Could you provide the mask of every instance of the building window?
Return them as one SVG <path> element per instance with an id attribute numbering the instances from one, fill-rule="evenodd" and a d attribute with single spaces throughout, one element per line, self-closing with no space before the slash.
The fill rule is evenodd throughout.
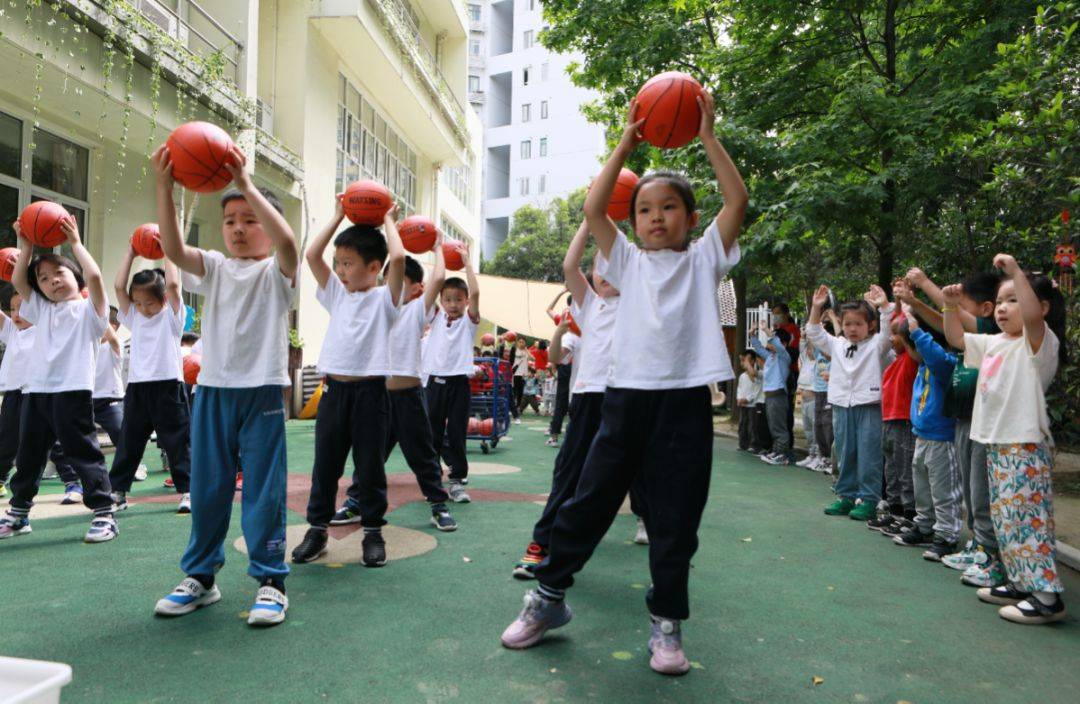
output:
<path id="1" fill-rule="evenodd" d="M 481 8 L 479 4 L 469 3 L 468 6 L 468 13 L 469 17 L 472 22 L 479 22 L 481 19 Z"/>
<path id="2" fill-rule="evenodd" d="M 546 157 L 548 152 L 548 138 L 544 137 L 540 138 L 539 145 L 539 157 Z"/>
<path id="3" fill-rule="evenodd" d="M 88 234 L 86 230 L 88 219 L 89 150 L 56 134 L 34 126 L 33 122 L 0 112 L 0 247 L 17 247 L 17 242 L 12 225 L 17 219 L 22 209 L 34 201 L 47 200 L 59 203 L 74 216 L 85 243 Z M 59 250 L 71 257 L 70 245 L 64 244 Z M 0 290 L 10 290 L 10 284 L 0 282 Z"/>
<path id="4" fill-rule="evenodd" d="M 549 73 L 549 62 L 544 62 L 541 66 L 541 81 L 547 81 Z"/>
<path id="5" fill-rule="evenodd" d="M 531 103 L 522 103 L 521 120 L 523 122 L 529 122 L 531 119 Z"/>
<path id="6" fill-rule="evenodd" d="M 520 158 L 525 159 L 531 158 L 531 140 L 525 140 L 520 143 Z"/>
<path id="7" fill-rule="evenodd" d="M 468 78 L 468 88 L 469 92 L 480 92 L 480 77 L 475 75 L 470 75 Z"/>
<path id="8" fill-rule="evenodd" d="M 474 57 L 480 56 L 481 51 L 480 40 L 470 40 L 469 48 L 470 46 L 470 55 Z"/>
<path id="9" fill-rule="evenodd" d="M 531 66 L 527 66 L 523 68 L 522 80 L 525 86 L 529 85 L 529 80 L 532 67 Z"/>
<path id="10" fill-rule="evenodd" d="M 529 177 L 519 178 L 519 191 L 520 195 L 525 196 L 529 195 L 530 187 L 530 181 Z"/>
<path id="11" fill-rule="evenodd" d="M 541 101 L 540 108 L 540 119 L 548 119 L 548 101 L 544 100 L 545 101 Z"/>
<path id="12" fill-rule="evenodd" d="M 465 232 L 451 221 L 447 219 L 445 215 L 440 215 L 440 226 L 445 236 L 466 243 L 472 250 L 472 238 L 468 236 Z"/>
<path id="13" fill-rule="evenodd" d="M 364 178 L 375 179 L 384 184 L 401 204 L 403 217 L 416 212 L 418 159 L 416 154 L 375 109 L 344 76 L 339 75 L 339 90 L 335 192 L 342 192 L 348 183 Z"/>
<path id="14" fill-rule="evenodd" d="M 472 206 L 471 167 L 467 164 L 466 166 L 454 168 L 443 168 L 441 173 L 443 181 L 458 200 L 470 210 Z"/>
<path id="15" fill-rule="evenodd" d="M 535 6 L 536 0 L 529 0 L 529 11 L 533 11 L 535 10 Z"/>
<path id="16" fill-rule="evenodd" d="M 533 47 L 534 43 L 534 30 L 527 30 L 523 32 L 523 49 L 528 49 Z"/>
<path id="17" fill-rule="evenodd" d="M 538 193 L 546 193 L 546 175 L 543 174 L 539 176 Z"/>

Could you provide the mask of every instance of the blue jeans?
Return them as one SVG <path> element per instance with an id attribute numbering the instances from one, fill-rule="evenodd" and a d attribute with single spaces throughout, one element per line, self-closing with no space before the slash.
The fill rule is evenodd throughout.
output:
<path id="1" fill-rule="evenodd" d="M 191 480 L 192 524 L 189 544 L 181 560 L 181 568 L 188 575 L 212 575 L 224 565 L 224 549 L 235 493 L 235 484 L 239 458 L 243 456 L 244 478 L 241 499 L 241 524 L 249 556 L 249 575 L 259 580 L 284 577 L 290 572 L 285 563 L 286 496 L 287 474 L 284 401 L 281 387 L 225 388 L 199 386 L 196 391 L 191 426 Z"/>
<path id="2" fill-rule="evenodd" d="M 860 499 L 877 503 L 880 499 L 883 471 L 881 404 L 867 404 L 850 407 L 833 406 L 834 446 L 839 467 L 837 481 L 834 488 L 836 494 L 842 498 Z"/>

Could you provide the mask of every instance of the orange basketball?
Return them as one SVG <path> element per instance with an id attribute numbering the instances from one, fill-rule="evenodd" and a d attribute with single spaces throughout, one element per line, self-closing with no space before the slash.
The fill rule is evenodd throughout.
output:
<path id="1" fill-rule="evenodd" d="M 480 426 L 479 430 L 481 435 L 491 435 L 493 432 L 494 421 L 490 418 L 482 420 L 479 424 Z"/>
<path id="2" fill-rule="evenodd" d="M 198 376 L 201 370 L 201 356 L 196 354 L 190 354 L 184 358 L 182 363 L 184 382 L 190 385 L 197 385 Z"/>
<path id="3" fill-rule="evenodd" d="M 435 223 L 429 218 L 417 214 L 404 219 L 397 228 L 405 249 L 414 254 L 421 254 L 432 250 L 436 241 L 437 231 Z"/>
<path id="4" fill-rule="evenodd" d="M 0 249 L 0 280 L 6 281 L 10 282 L 13 274 L 15 263 L 19 255 L 19 249 L 12 247 Z"/>
<path id="5" fill-rule="evenodd" d="M 61 222 L 71 215 L 59 204 L 49 201 L 37 201 L 26 207 L 19 216 L 19 223 L 22 235 L 36 246 L 44 248 L 53 248 L 65 242 L 66 237 L 61 229 Z"/>
<path id="6" fill-rule="evenodd" d="M 481 344 L 484 346 L 491 346 L 495 344 L 495 336 L 490 333 L 484 333 L 481 338 Z"/>
<path id="7" fill-rule="evenodd" d="M 607 210 L 607 214 L 615 221 L 625 220 L 630 213 L 631 196 L 640 178 L 634 172 L 626 168 L 622 168 L 615 184 Z"/>
<path id="8" fill-rule="evenodd" d="M 564 316 L 570 320 L 568 328 L 569 332 L 579 336 L 582 334 L 580 328 L 574 320 L 569 308 L 567 308 L 560 314 L 556 314 L 554 317 L 554 321 L 556 325 L 560 324 Z"/>
<path id="9" fill-rule="evenodd" d="M 637 104 L 636 118 L 645 120 L 640 131 L 645 140 L 659 148 L 676 148 L 689 144 L 698 133 L 701 117 L 696 98 L 704 92 L 699 82 L 686 73 L 671 71 L 654 76 L 643 85 L 636 96 Z"/>
<path id="10" fill-rule="evenodd" d="M 516 342 L 517 337 L 516 333 L 510 331 L 504 334 L 504 338 L 508 343 L 512 343 Z"/>
<path id="11" fill-rule="evenodd" d="M 352 223 L 373 226 L 382 224 L 385 216 L 393 205 L 393 200 L 389 191 L 385 186 L 375 180 L 362 180 L 349 184 L 342 195 L 342 203 L 346 215 Z"/>
<path id="12" fill-rule="evenodd" d="M 156 223 L 147 223 L 138 227 L 133 234 L 131 238 L 131 243 L 134 250 L 137 255 L 144 258 L 154 260 L 161 259 L 165 257 L 161 244 L 161 240 L 159 228 Z"/>
<path id="13" fill-rule="evenodd" d="M 464 269 L 464 260 L 462 254 L 462 243 L 456 240 L 448 240 L 444 241 L 442 246 L 445 265 L 446 269 L 456 271 Z"/>
<path id="14" fill-rule="evenodd" d="M 208 122 L 194 121 L 181 125 L 173 130 L 166 141 L 173 167 L 173 175 L 176 181 L 189 190 L 201 193 L 208 193 L 220 190 L 231 182 L 232 176 L 224 167 L 230 158 L 229 153 L 234 145 L 233 139 L 221 128 Z"/>
<path id="15" fill-rule="evenodd" d="M 467 435 L 474 435 L 479 434 L 480 421 L 477 418 L 471 417 L 468 419 L 467 430 Z"/>

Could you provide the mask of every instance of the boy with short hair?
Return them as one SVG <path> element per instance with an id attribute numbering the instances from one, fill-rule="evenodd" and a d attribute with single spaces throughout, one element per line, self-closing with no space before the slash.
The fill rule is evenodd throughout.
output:
<path id="1" fill-rule="evenodd" d="M 463 486 L 468 476 L 468 464 L 465 447 L 470 396 L 469 379 L 473 366 L 473 342 L 480 319 L 479 306 L 479 287 L 467 249 L 461 253 L 465 264 L 467 283 L 458 277 L 447 277 L 440 290 L 440 310 L 435 314 L 427 343 L 430 367 L 430 375 L 426 388 L 426 396 L 430 418 L 434 446 L 450 469 L 449 497 L 456 503 L 468 503 L 470 499 Z M 444 445 L 444 436 L 448 442 Z"/>
<path id="2" fill-rule="evenodd" d="M 286 462 L 284 387 L 290 383 L 287 373 L 287 319 L 294 297 L 299 254 L 295 237 L 282 212 L 281 204 L 271 192 L 255 187 L 245 167 L 247 158 L 234 146 L 224 164 L 237 186 L 222 195 L 222 233 L 229 255 L 188 245 L 181 238 L 173 196 L 174 179 L 169 149 L 163 145 L 151 157 L 157 183 L 158 220 L 164 254 L 182 270 L 185 289 L 204 295 L 201 345 L 204 351 L 191 423 L 191 537 L 180 564 L 187 577 L 168 595 L 158 601 L 154 612 L 163 616 L 181 616 L 222 598 L 214 577 L 225 561 L 224 545 L 234 498 L 239 456 L 243 456 L 246 473 L 242 494 L 241 521 L 250 561 L 248 573 L 261 584 L 247 619 L 249 626 L 269 626 L 283 622 L 289 604 L 283 582 L 289 571 L 285 563 Z"/>
<path id="3" fill-rule="evenodd" d="M 757 454 L 762 451 L 756 444 L 757 439 L 755 431 L 758 398 L 762 397 L 762 381 L 757 368 L 757 354 L 752 350 L 745 350 L 740 356 L 740 363 L 743 370 L 738 379 L 737 392 L 737 404 L 740 408 L 738 432 L 738 445 L 740 450 L 747 451 L 753 454 Z"/>
<path id="4" fill-rule="evenodd" d="M 750 343 L 755 352 L 766 361 L 763 376 L 763 390 L 769 430 L 773 440 L 772 453 L 761 457 L 766 463 L 779 466 L 791 465 L 792 438 L 788 428 L 787 418 L 790 401 L 787 389 L 787 379 L 790 372 L 790 358 L 787 346 L 790 337 L 785 330 L 777 328 L 772 331 L 767 344 L 763 344 L 757 335 L 751 336 Z M 759 328 L 767 334 L 768 326 L 763 320 Z"/>
<path id="5" fill-rule="evenodd" d="M 325 553 L 328 541 L 327 529 L 335 513 L 338 484 L 351 449 L 354 464 L 355 500 L 363 529 L 362 562 L 366 567 L 379 567 L 386 563 L 385 542 L 381 532 L 387 507 L 384 449 L 389 428 L 390 411 L 386 380 L 391 375 L 390 340 L 404 284 L 405 254 L 395 225 L 397 206 L 385 214 L 381 232 L 372 225 L 352 225 L 334 236 L 344 217 L 344 209 L 338 197 L 333 218 L 314 239 L 304 257 L 317 282 L 316 297 L 331 317 L 317 366 L 325 378 L 315 428 L 315 452 L 307 514 L 309 530 L 291 555 L 295 563 L 311 562 Z M 324 251 L 334 237 L 334 271 L 325 263 Z M 387 272 L 384 285 L 377 284 L 385 261 Z"/>
<path id="6" fill-rule="evenodd" d="M 446 505 L 449 497 L 442 483 L 442 469 L 432 440 L 430 423 L 424 403 L 424 391 L 421 381 L 421 340 L 426 322 L 430 318 L 445 275 L 445 266 L 442 251 L 442 236 L 440 232 L 435 247 L 436 264 L 426 287 L 423 267 L 413 257 L 405 256 L 403 301 L 390 334 L 390 361 L 391 373 L 386 382 L 389 397 L 390 413 L 384 456 L 384 462 L 398 443 L 432 511 L 431 523 L 438 530 L 448 532 L 458 528 Z M 341 525 L 362 522 L 360 477 L 354 473 L 347 500 L 330 521 L 330 525 Z"/>

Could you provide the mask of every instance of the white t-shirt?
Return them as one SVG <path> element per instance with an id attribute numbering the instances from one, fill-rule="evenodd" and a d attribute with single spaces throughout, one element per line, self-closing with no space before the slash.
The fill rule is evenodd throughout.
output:
<path id="1" fill-rule="evenodd" d="M 128 367 L 128 383 L 134 383 L 173 380 L 182 381 L 182 373 L 180 345 L 186 311 L 182 304 L 177 312 L 167 301 L 160 311 L 153 317 L 144 316 L 132 303 L 126 313 L 120 309 L 117 318 L 131 333 Z"/>
<path id="2" fill-rule="evenodd" d="M 515 346 L 515 353 L 513 368 L 513 375 L 516 377 L 526 377 L 528 373 L 528 366 L 530 358 L 527 349 L 517 348 Z"/>
<path id="3" fill-rule="evenodd" d="M 740 250 L 737 243 L 726 253 L 714 219 L 701 238 L 692 242 L 686 250 L 644 250 L 632 244 L 620 231 L 617 235 L 605 268 L 599 274 L 622 292 L 615 326 L 612 362 L 608 382 L 609 387 L 643 389 L 668 389 L 691 388 L 734 378 L 719 314 L 717 289 L 721 280 L 740 259 Z"/>
<path id="4" fill-rule="evenodd" d="M 603 298 L 598 295 L 589 287 L 581 305 L 575 301 L 570 312 L 583 331 L 575 356 L 575 361 L 571 378 L 571 393 L 601 393 L 605 391 L 611 360 L 612 340 L 621 296 Z"/>
<path id="5" fill-rule="evenodd" d="M 1038 354 L 1033 352 L 1025 334 L 1017 338 L 1008 338 L 1004 334 L 988 335 L 964 333 L 964 365 L 979 370 L 970 434 L 971 439 L 984 444 L 1053 443 L 1044 395 L 1057 371 L 1060 341 L 1047 326 Z"/>
<path id="6" fill-rule="evenodd" d="M 22 305 L 19 314 L 37 328 L 30 360 L 26 391 L 33 393 L 55 393 L 80 390 L 93 391 L 98 343 L 107 325 L 107 314 L 99 316 L 90 300 L 82 298 L 54 303 L 35 292 Z"/>
<path id="7" fill-rule="evenodd" d="M 0 361 L 0 391 L 4 392 L 23 389 L 26 385 L 30 366 L 30 362 L 36 334 L 36 329 L 33 325 L 20 331 L 10 319 L 5 322 L 0 330 L 0 340 L 5 346 L 2 363 Z"/>
<path id="8" fill-rule="evenodd" d="M 364 291 L 348 292 L 336 275 L 332 274 L 327 279 L 326 286 L 316 289 L 316 299 L 330 314 L 330 321 L 319 358 L 318 367 L 320 373 L 348 376 L 389 376 L 391 367 L 389 338 L 397 313 L 388 285 L 376 286 Z"/>
<path id="9" fill-rule="evenodd" d="M 435 315 L 431 325 L 426 353 L 430 367 L 425 370 L 432 376 L 470 375 L 473 365 L 473 344 L 479 321 L 472 321 L 467 313 L 459 318 L 452 320 L 448 319 L 444 311 L 439 310 Z"/>
<path id="10" fill-rule="evenodd" d="M 124 386 L 121 374 L 123 358 L 122 352 L 114 352 L 111 345 L 107 342 L 100 342 L 98 347 L 95 376 L 95 382 L 92 397 L 96 399 L 116 399 L 124 397 Z"/>
<path id="11" fill-rule="evenodd" d="M 390 334 L 390 361 L 391 375 L 414 378 L 420 378 L 422 374 L 422 338 L 427 319 L 424 303 L 424 296 L 421 295 L 401 307 Z"/>
<path id="12" fill-rule="evenodd" d="M 270 385 L 286 386 L 291 383 L 287 375 L 288 312 L 296 293 L 291 280 L 282 273 L 275 256 L 261 260 L 229 259 L 219 251 L 200 250 L 206 274 L 201 278 L 186 272 L 181 276 L 186 290 L 205 295 L 200 341 L 204 349 L 199 380 L 201 386 L 231 388 L 250 388 Z"/>
<path id="13" fill-rule="evenodd" d="M 753 378 L 744 371 L 739 376 L 736 396 L 738 400 L 747 400 L 747 407 L 756 405 L 764 400 L 763 391 L 763 376 L 759 374 Z"/>
<path id="14" fill-rule="evenodd" d="M 568 330 L 563 336 L 561 344 L 562 350 L 562 358 L 558 365 L 573 365 L 575 361 L 575 357 L 580 346 L 580 337 Z"/>

